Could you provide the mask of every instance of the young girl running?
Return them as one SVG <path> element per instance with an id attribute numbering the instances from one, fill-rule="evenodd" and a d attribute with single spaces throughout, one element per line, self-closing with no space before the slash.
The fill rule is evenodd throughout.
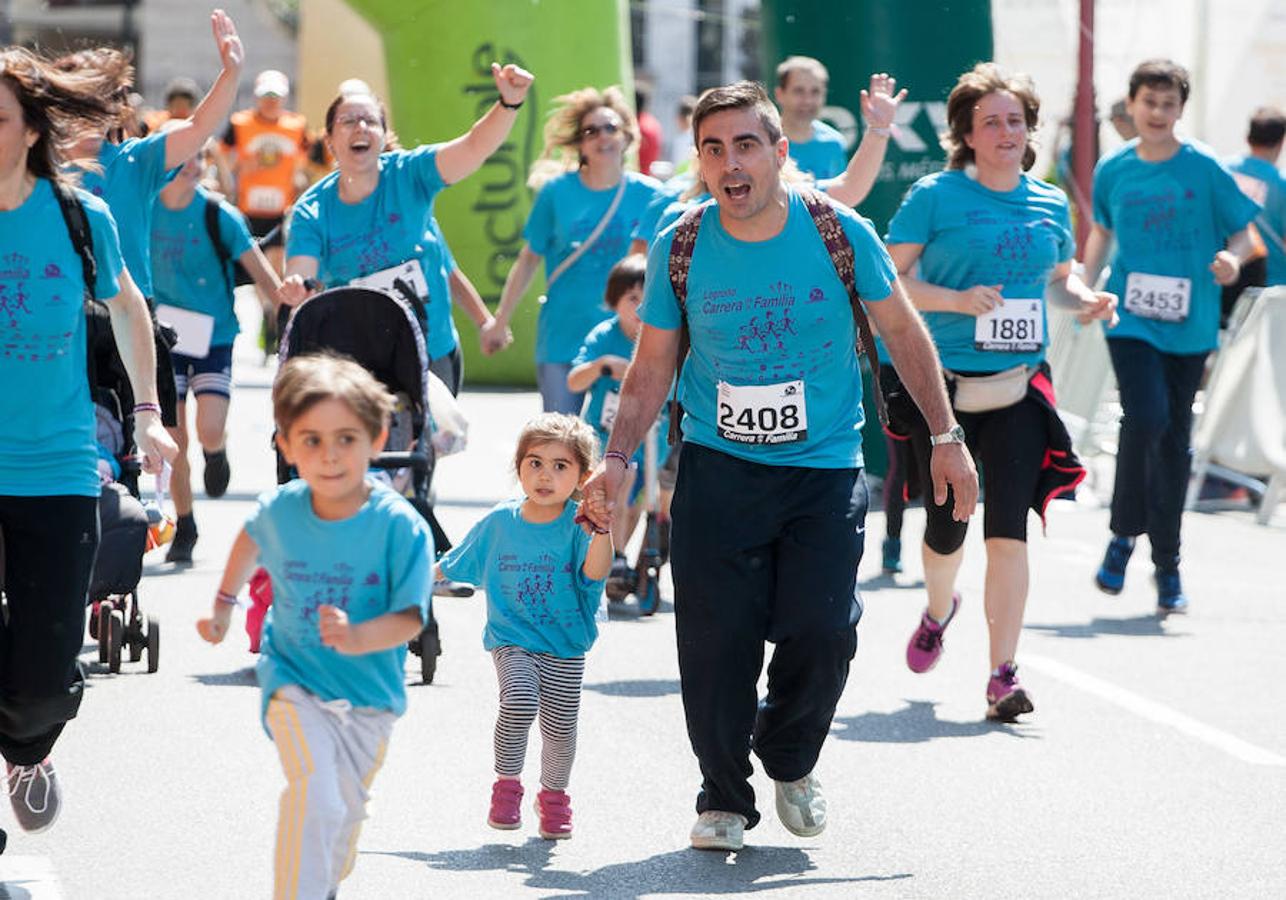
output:
<path id="1" fill-rule="evenodd" d="M 569 502 L 592 470 L 597 447 L 593 429 L 581 419 L 549 412 L 527 423 L 520 434 L 514 462 L 524 497 L 499 504 L 438 564 L 444 577 L 484 586 L 488 598 L 484 645 L 493 655 L 500 687 L 500 707 L 494 735 L 496 779 L 487 824 L 506 831 L 520 827 L 521 780 L 529 729 L 539 714 L 542 739 L 541 787 L 536 800 L 542 838 L 568 838 L 572 832 L 570 800 L 566 792 L 575 751 L 577 721 L 586 653 L 597 636 L 595 615 L 612 559 L 612 544 L 607 532 L 589 535 L 576 523 L 577 503 Z"/>
<path id="2" fill-rule="evenodd" d="M 280 804 L 275 857 L 275 898 L 328 898 L 352 869 L 370 785 L 383 760 L 394 720 L 405 711 L 404 665 L 407 641 L 419 634 L 428 613 L 433 545 L 428 526 L 405 499 L 366 476 L 370 458 L 384 447 L 393 400 L 369 373 L 353 362 L 329 356 L 301 356 L 287 362 L 272 389 L 278 446 L 301 477 L 264 495 L 234 543 L 210 617 L 197 622 L 202 638 L 217 644 L 226 635 L 235 598 L 256 565 L 263 565 L 273 578 L 274 602 L 265 622 L 258 670 L 264 726 L 276 744 L 287 780 Z"/>

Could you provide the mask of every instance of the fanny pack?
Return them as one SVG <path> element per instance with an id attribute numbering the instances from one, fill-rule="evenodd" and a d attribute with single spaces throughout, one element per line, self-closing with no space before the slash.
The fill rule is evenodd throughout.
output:
<path id="1" fill-rule="evenodd" d="M 1019 365 L 993 374 L 965 376 L 948 370 L 944 371 L 946 378 L 954 384 L 953 407 L 957 412 L 980 413 L 1003 409 L 1016 404 L 1024 399 L 1034 369 L 1026 365 Z"/>

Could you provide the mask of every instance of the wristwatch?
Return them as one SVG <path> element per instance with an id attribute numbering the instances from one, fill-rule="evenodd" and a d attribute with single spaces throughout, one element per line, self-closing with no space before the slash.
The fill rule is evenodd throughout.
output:
<path id="1" fill-rule="evenodd" d="M 952 443 L 964 444 L 966 441 L 966 436 L 962 426 L 956 424 L 946 432 L 930 436 L 930 445 L 935 446 Z"/>

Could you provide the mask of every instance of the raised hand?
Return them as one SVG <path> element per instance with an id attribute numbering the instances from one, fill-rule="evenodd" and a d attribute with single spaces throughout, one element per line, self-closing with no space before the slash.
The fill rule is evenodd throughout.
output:
<path id="1" fill-rule="evenodd" d="M 905 88 L 895 94 L 897 79 L 886 73 L 876 73 L 871 75 L 869 89 L 861 91 L 860 103 L 863 119 L 869 127 L 888 128 L 893 124 L 898 106 L 907 95 Z"/>
<path id="2" fill-rule="evenodd" d="M 523 102 L 534 79 L 533 75 L 524 69 L 513 64 L 508 64 L 502 67 L 497 63 L 493 62 L 491 67 L 494 80 L 502 101 L 512 106 Z"/>
<path id="3" fill-rule="evenodd" d="M 232 19 L 221 9 L 215 9 L 210 16 L 213 35 L 223 68 L 228 72 L 239 73 L 244 63 L 244 48 Z"/>

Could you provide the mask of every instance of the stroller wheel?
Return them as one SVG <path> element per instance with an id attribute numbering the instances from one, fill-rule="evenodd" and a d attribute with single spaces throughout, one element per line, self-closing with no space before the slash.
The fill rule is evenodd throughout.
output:
<path id="1" fill-rule="evenodd" d="M 421 635 L 419 641 L 419 651 L 421 666 L 421 676 L 423 684 L 432 684 L 436 671 L 437 659 L 441 654 L 441 645 L 435 629 L 426 629 Z"/>
<path id="2" fill-rule="evenodd" d="M 99 609 L 101 605 L 101 601 L 94 601 L 91 605 L 89 613 L 87 617 L 88 632 L 91 640 L 98 641 L 99 630 L 98 623 Z"/>
<path id="3" fill-rule="evenodd" d="M 125 642 L 128 646 L 129 652 L 129 662 L 135 663 L 141 660 L 147 642 L 143 627 L 142 617 L 139 611 L 137 595 L 133 595 L 129 607 Z"/>
<path id="4" fill-rule="evenodd" d="M 147 656 L 147 673 L 154 673 L 158 671 L 159 665 L 159 621 L 153 616 L 147 616 L 146 644 Z"/>
<path id="5" fill-rule="evenodd" d="M 113 604 L 109 601 L 103 601 L 97 604 L 96 613 L 97 626 L 96 635 L 99 646 L 98 660 L 102 665 L 109 662 L 110 639 L 109 624 L 110 616 L 114 608 Z"/>
<path id="6" fill-rule="evenodd" d="M 107 631 L 108 641 L 108 663 L 109 671 L 113 673 L 119 673 L 121 668 L 123 643 L 124 639 L 124 618 L 121 612 L 113 609 L 110 614 L 109 623 Z"/>

